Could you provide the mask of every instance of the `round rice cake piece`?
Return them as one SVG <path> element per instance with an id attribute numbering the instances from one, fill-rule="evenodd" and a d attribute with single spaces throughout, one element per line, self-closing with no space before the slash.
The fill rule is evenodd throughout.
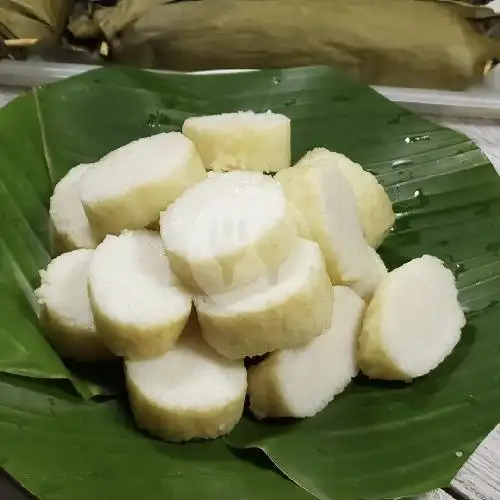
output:
<path id="1" fill-rule="evenodd" d="M 34 291 L 41 309 L 40 316 L 46 337 L 61 356 L 75 359 L 81 361 L 97 361 L 111 358 L 112 354 L 97 331 L 91 310 L 87 285 L 89 267 L 94 251 L 90 249 L 80 249 L 58 256 L 49 263 L 46 269 L 41 271 L 41 285 Z"/>
<path id="2" fill-rule="evenodd" d="M 306 236 L 318 243 L 325 258 L 328 271 L 332 284 L 350 286 L 362 292 L 364 300 L 369 300 L 386 272 L 380 264 L 380 259 L 364 238 L 363 232 L 354 194 L 349 184 L 337 166 L 331 161 L 305 163 L 280 171 L 275 177 L 281 184 L 290 203 L 294 206 L 296 214 L 300 214 L 302 221 L 299 225 L 302 236 Z M 307 229 L 307 234 L 304 234 L 304 225 Z"/>
<path id="3" fill-rule="evenodd" d="M 373 174 L 367 171 L 359 164 L 354 162 L 344 155 L 324 148 L 315 148 L 304 155 L 296 165 L 307 165 L 325 162 L 335 165 L 350 184 L 354 194 L 365 239 L 372 247 L 377 248 L 389 233 L 395 222 L 395 216 L 390 198 L 384 188 Z"/>
<path id="4" fill-rule="evenodd" d="M 261 355 L 277 349 L 283 349 L 306 343 L 319 335 L 330 327 L 332 310 L 332 289 L 319 246 L 311 241 L 301 239 L 290 255 L 277 270 L 276 274 L 271 274 L 260 278 L 240 288 L 212 296 L 199 296 L 194 299 L 203 338 L 218 352 L 229 359 L 236 359 Z"/>
<path id="5" fill-rule="evenodd" d="M 82 204 L 80 197 L 79 187 L 81 179 L 87 170 L 93 167 L 93 164 L 81 164 L 72 168 L 56 185 L 50 200 L 49 214 L 54 233 L 54 240 L 56 253 L 63 253 L 82 248 L 94 249 L 99 244 L 100 240 L 93 232 L 90 225 Z"/>
<path id="6" fill-rule="evenodd" d="M 275 270 L 285 259 L 298 241 L 297 228 L 290 207 L 278 182 L 268 176 L 254 172 L 235 171 L 212 176 L 194 186 L 177 199 L 160 217 L 160 233 L 173 270 L 194 293 L 210 295 L 244 285 Z"/>
<path id="7" fill-rule="evenodd" d="M 257 113 L 250 111 L 241 111 L 232 113 L 191 117 L 185 120 L 182 129 L 183 134 L 190 138 L 194 143 L 201 156 L 207 170 L 221 171 L 244 170 L 266 172 L 275 172 L 290 166 L 291 156 L 290 119 L 284 115 L 271 112 Z"/>
<path id="8" fill-rule="evenodd" d="M 247 386 L 247 374 L 242 360 L 234 361 L 227 360 L 215 352 L 197 335 L 184 333 L 175 346 L 160 357 L 142 361 L 127 361 L 125 365 L 128 391 L 132 409 L 137 424 L 153 435 L 168 441 L 181 442 L 196 439 L 213 439 L 230 432 L 242 416 Z"/>
<path id="9" fill-rule="evenodd" d="M 444 266 L 443 262 L 434 256 L 425 255 L 409 262 L 390 272 L 376 291 L 366 313 L 360 338 L 358 354 L 358 364 L 363 373 L 373 379 L 399 380 L 410 381 L 415 378 L 425 375 L 438 366 L 452 351 L 460 340 L 461 330 L 465 324 L 465 317 L 459 302 L 454 274 Z"/>
<path id="10" fill-rule="evenodd" d="M 80 183 L 80 195 L 86 214 L 95 233 L 103 237 L 108 234 L 118 234 L 125 229 L 141 229 L 158 221 L 160 213 L 189 187 L 206 178 L 206 172 L 198 153 L 190 140 L 177 131 L 158 134 L 133 141 L 109 153 L 84 174 Z"/>
<path id="11" fill-rule="evenodd" d="M 248 377 L 250 406 L 252 413 L 259 419 L 271 417 L 276 418 L 282 417 L 301 418 L 312 417 L 322 410 L 339 394 L 345 389 L 357 374 L 357 343 L 366 304 L 352 289 L 337 285 L 333 290 L 333 310 L 331 326 L 328 330 L 305 345 L 273 352 L 261 363 L 249 369 Z"/>
<path id="12" fill-rule="evenodd" d="M 182 286 L 172 272 L 167 258 L 164 254 L 161 239 L 158 233 L 146 230 L 131 231 L 127 230 L 119 236 L 108 235 L 95 251 L 89 270 L 89 286 L 92 310 L 97 327 L 102 337 L 109 347 L 116 355 L 131 359 L 142 359 L 161 355 L 174 345 L 185 326 L 192 308 L 192 297 Z"/>

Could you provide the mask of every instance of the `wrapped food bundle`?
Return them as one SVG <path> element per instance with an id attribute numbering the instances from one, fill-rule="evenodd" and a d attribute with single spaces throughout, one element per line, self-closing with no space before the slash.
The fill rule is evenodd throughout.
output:
<path id="1" fill-rule="evenodd" d="M 321 65 L 337 67 L 366 83 L 394 86 L 463 89 L 482 79 L 496 63 L 500 55 L 500 17 L 478 0 L 358 0 L 351 2 L 335 0 L 199 0 L 195 2 L 179 0 L 33 0 L 27 9 L 21 0 L 1 0 L 0 5 L 0 36 L 8 40 L 0 57 L 28 58 L 33 56 L 51 61 L 97 63 L 110 59 L 121 63 L 150 68 L 188 71 L 248 68 L 276 68 Z"/>
<path id="2" fill-rule="evenodd" d="M 77 0 L 0 0 L 0 59 L 6 58 L 19 60 L 36 59 L 69 63 L 99 63 L 99 55 L 88 50 L 88 46 L 81 46 L 80 41 L 74 44 L 65 37 L 67 25 L 72 15 L 81 10 L 86 13 L 90 13 L 87 5 Z M 98 30 L 94 34 L 98 37 Z"/>
<path id="3" fill-rule="evenodd" d="M 24 0 L 0 0 L 0 34 L 3 38 L 12 39 L 30 39 L 39 40 L 59 36 L 65 28 L 68 17 L 72 11 L 76 0 L 31 0 L 27 2 Z"/>
<path id="4" fill-rule="evenodd" d="M 339 67 L 366 83 L 399 86 L 462 89 L 479 80 L 489 71 L 500 54 L 500 44 L 489 36 L 498 20 L 491 9 L 453 0 L 358 0 L 351 2 L 336 0 L 212 0 L 196 1 L 122 0 L 113 7 L 94 9 L 92 19 L 109 45 L 109 53 L 116 61 L 145 67 L 189 71 L 229 68 L 269 68 L 323 65 Z M 69 29 L 78 37 L 78 25 L 70 24 Z"/>

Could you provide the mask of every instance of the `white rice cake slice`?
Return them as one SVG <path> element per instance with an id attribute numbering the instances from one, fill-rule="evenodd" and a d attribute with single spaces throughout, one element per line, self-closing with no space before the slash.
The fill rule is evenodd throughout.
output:
<path id="1" fill-rule="evenodd" d="M 79 185 L 82 177 L 88 168 L 92 168 L 94 164 L 80 164 L 71 169 L 56 185 L 52 196 L 50 202 L 49 214 L 54 231 L 54 240 L 57 253 L 67 252 L 81 248 L 94 249 L 100 241 L 93 233 L 83 207 L 80 197 Z"/>
<path id="2" fill-rule="evenodd" d="M 332 310 L 332 289 L 319 246 L 315 243 L 307 240 L 301 240 L 290 255 L 278 269 L 276 274 L 263 277 L 243 287 L 217 295 L 195 297 L 195 304 L 204 339 L 219 353 L 230 359 L 261 355 L 277 349 L 283 349 L 306 343 L 330 327 Z"/>
<path id="3" fill-rule="evenodd" d="M 298 166 L 324 163 L 334 164 L 348 181 L 354 193 L 365 239 L 374 248 L 380 246 L 394 224 L 395 216 L 389 196 L 373 174 L 363 169 L 361 165 L 352 161 L 344 155 L 330 151 L 325 148 L 315 148 L 307 153 L 297 164 Z"/>
<path id="4" fill-rule="evenodd" d="M 255 172 L 236 171 L 212 176 L 188 190 L 163 212 L 160 219 L 160 230 L 166 253 L 173 269 L 184 283 L 197 293 L 210 294 L 222 292 L 232 287 L 237 287 L 273 272 L 285 259 L 298 240 L 296 223 L 280 184 L 271 177 Z"/>
<path id="5" fill-rule="evenodd" d="M 290 119 L 286 116 L 269 111 L 264 113 L 256 113 L 252 111 L 240 111 L 238 112 L 187 118 L 182 126 L 182 132 L 193 141 L 207 169 L 218 171 L 245 170 L 265 172 L 275 172 L 290 166 L 291 147 L 290 130 Z"/>
<path id="6" fill-rule="evenodd" d="M 449 355 L 460 340 L 462 328 L 465 324 L 465 317 L 458 300 L 458 293 L 453 273 L 436 257 L 425 255 L 409 262 L 390 272 L 377 290 L 368 308 L 360 337 L 358 360 L 361 371 L 371 378 L 408 381 L 426 374 L 439 365 Z"/>
<path id="7" fill-rule="evenodd" d="M 339 394 L 345 389 L 358 372 L 356 355 L 358 336 L 361 326 L 366 304 L 354 291 L 347 287 L 335 286 L 334 291 L 332 323 L 327 331 L 303 346 L 273 352 L 260 364 L 250 368 L 248 377 L 251 412 L 259 419 L 270 417 L 288 417 L 299 418 L 312 417 L 322 410 Z"/>
<path id="8" fill-rule="evenodd" d="M 380 263 L 380 259 L 364 238 L 354 194 L 348 182 L 334 163 L 321 161 L 317 163 L 305 164 L 289 168 L 278 173 L 275 178 L 281 183 L 290 202 L 301 216 L 302 220 L 298 227 L 303 230 L 304 225 L 308 229 L 302 236 L 310 238 L 319 244 L 324 255 L 331 282 L 335 285 L 346 285 L 355 288 L 363 293 L 363 298 L 368 300 L 386 273 Z"/>
<path id="9" fill-rule="evenodd" d="M 186 324 L 192 308 L 192 297 L 180 284 L 172 272 L 167 258 L 164 254 L 161 239 L 158 233 L 146 230 L 132 231 L 126 230 L 119 236 L 107 236 L 95 251 L 89 270 L 89 285 L 91 304 L 96 324 L 101 335 L 111 350 L 117 355 L 132 359 L 142 359 L 161 355 L 174 345 Z"/>
<path id="10" fill-rule="evenodd" d="M 236 361 L 227 360 L 216 353 L 198 336 L 184 334 L 171 350 L 157 358 L 141 361 L 126 361 L 126 375 L 129 397 L 135 419 L 138 425 L 157 437 L 168 441 L 179 442 L 195 439 L 213 439 L 230 432 L 242 416 L 247 386 L 247 374 L 242 360 Z"/>
<path id="11" fill-rule="evenodd" d="M 141 229 L 158 220 L 160 212 L 164 209 L 189 187 L 206 178 L 206 173 L 201 160 L 192 142 L 178 131 L 159 134 L 136 140 L 109 153 L 83 175 L 80 185 L 80 196 L 87 216 L 94 231 L 101 236 L 108 234 L 118 234 L 125 229 Z"/>
<path id="12" fill-rule="evenodd" d="M 41 271 L 41 283 L 35 294 L 41 307 L 41 320 L 47 338 L 61 356 L 75 359 L 81 361 L 94 361 L 107 359 L 113 356 L 96 330 L 91 310 L 87 286 L 88 270 L 94 251 L 90 249 L 79 249 L 59 256 L 50 262 L 46 269 Z"/>

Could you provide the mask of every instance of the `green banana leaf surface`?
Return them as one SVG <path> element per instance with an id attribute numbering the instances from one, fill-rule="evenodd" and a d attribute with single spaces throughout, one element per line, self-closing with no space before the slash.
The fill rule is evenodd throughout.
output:
<path id="1" fill-rule="evenodd" d="M 109 500 L 219 498 L 266 499 L 376 500 L 410 496 L 447 485 L 483 438 L 500 421 L 500 339 L 496 330 L 500 320 L 500 179 L 485 155 L 466 137 L 410 113 L 333 69 L 317 67 L 215 75 L 159 75 L 134 69 L 106 68 L 38 89 L 8 105 L 0 114 L 0 212 L 2 217 L 0 255 L 0 381 L 0 465 L 42 500 L 84 500 L 101 497 Z M 426 252 L 441 257 L 457 276 L 461 301 L 468 314 L 460 345 L 438 369 L 411 384 L 373 383 L 360 376 L 318 416 L 308 420 L 258 423 L 247 415 L 227 438 L 212 442 L 173 446 L 147 437 L 134 428 L 123 393 L 106 401 L 80 398 L 69 384 L 50 380 L 73 376 L 45 342 L 37 323 L 37 310 L 32 291 L 38 284 L 38 269 L 46 265 L 51 253 L 47 206 L 54 184 L 76 163 L 95 161 L 111 150 L 131 140 L 163 131 L 178 130 L 187 116 L 248 109 L 281 111 L 292 119 L 293 160 L 315 146 L 323 146 L 344 153 L 376 174 L 391 195 L 397 215 L 396 226 L 380 251 L 390 269 Z M 78 381 L 91 387 L 86 374 L 80 374 Z"/>

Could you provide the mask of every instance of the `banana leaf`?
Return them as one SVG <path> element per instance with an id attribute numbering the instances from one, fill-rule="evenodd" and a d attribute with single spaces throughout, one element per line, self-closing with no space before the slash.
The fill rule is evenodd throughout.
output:
<path id="1" fill-rule="evenodd" d="M 269 461 L 255 453 L 235 453 L 221 441 L 193 444 L 182 446 L 157 442 L 138 433 L 126 408 L 119 402 L 85 403 L 45 384 L 4 377 L 0 379 L 0 439 L 2 443 L 0 458 L 3 467 L 28 489 L 42 500 L 84 500 L 105 499 L 136 500 L 144 498 L 149 500 L 202 498 L 208 500 L 231 498 L 244 498 L 250 500 L 275 500 L 279 498 L 290 500 L 308 500 L 309 496 L 300 488 L 274 471 Z"/>
<path id="2" fill-rule="evenodd" d="M 110 500 L 220 498 L 270 499 L 371 500 L 410 496 L 447 485 L 478 444 L 500 420 L 500 339 L 497 331 L 500 318 L 500 179 L 490 162 L 474 144 L 464 136 L 410 113 L 336 70 L 320 67 L 217 75 L 159 75 L 134 69 L 105 68 L 38 89 L 8 105 L 0 114 L 0 212 L 2 216 L 0 256 L 0 306 L 11 304 L 0 315 L 0 371 L 27 374 L 61 375 L 61 369 L 45 345 L 37 324 L 32 291 L 38 280 L 37 269 L 45 265 L 50 254 L 47 205 L 54 183 L 78 162 L 91 162 L 126 142 L 161 131 L 177 130 L 187 116 L 244 109 L 281 111 L 292 118 L 293 159 L 318 145 L 343 152 L 375 173 L 388 190 L 398 215 L 395 229 L 380 250 L 390 269 L 426 252 L 441 257 L 457 276 L 461 302 L 467 311 L 467 324 L 459 346 L 437 370 L 411 384 L 379 384 L 360 377 L 317 417 L 298 422 L 257 423 L 247 415 L 224 441 L 173 446 L 145 437 L 132 425 L 126 402 L 120 397 L 106 401 L 84 400 L 48 380 L 0 375 L 0 465 L 42 500 L 85 500 L 102 497 Z"/>
<path id="3" fill-rule="evenodd" d="M 225 68 L 276 68 L 315 65 L 327 65 L 340 68 L 366 83 L 410 87 L 462 89 L 480 80 L 500 55 L 500 43 L 486 35 L 481 27 L 494 17 L 494 12 L 484 7 L 472 7 L 465 2 L 401 0 L 266 0 L 211 0 L 189 1 L 157 0 L 121 0 L 115 7 L 95 9 L 92 20 L 107 40 L 114 60 L 143 67 L 188 71 Z M 82 27 L 70 24 L 69 29 L 78 37 Z M 483 19 L 480 27 L 471 17 L 480 12 Z"/>

